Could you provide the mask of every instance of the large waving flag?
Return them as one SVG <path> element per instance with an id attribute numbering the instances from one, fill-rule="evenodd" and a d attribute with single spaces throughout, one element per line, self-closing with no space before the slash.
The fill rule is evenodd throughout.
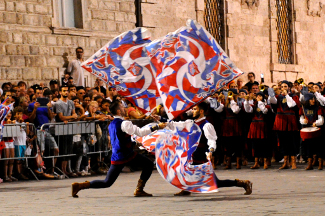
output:
<path id="1" fill-rule="evenodd" d="M 151 64 L 152 68 L 155 73 L 157 86 L 169 119 L 173 119 L 196 104 L 202 101 L 211 94 L 242 74 L 243 74 L 232 62 L 208 31 L 203 28 L 200 24 L 193 20 L 188 20 L 187 26 L 181 28 L 174 32 L 169 34 L 162 38 L 154 41 L 147 45 L 148 54 L 151 59 Z"/>
<path id="2" fill-rule="evenodd" d="M 168 182 L 180 189 L 197 193 L 205 193 L 218 192 L 215 176 L 212 165 L 210 161 L 206 163 L 198 165 L 192 165 L 192 154 L 196 149 L 202 133 L 199 127 L 191 119 L 184 122 L 174 122 L 170 123 L 170 129 L 166 128 L 153 133 L 142 138 L 136 136 L 136 140 L 143 143 L 143 146 L 149 151 L 155 151 L 157 169 L 161 176 Z M 154 144 L 150 145 L 149 140 Z"/>
<path id="3" fill-rule="evenodd" d="M 195 21 L 189 20 L 186 26 L 181 28 L 174 32 L 169 34 L 162 38 L 151 42 L 146 28 L 137 28 L 124 33 L 113 39 L 90 58 L 81 65 L 88 71 L 98 77 L 111 86 L 116 87 L 119 94 L 125 97 L 144 112 L 150 112 L 157 106 L 162 103 L 164 106 L 169 119 L 173 119 L 203 100 L 214 92 L 242 74 L 242 72 L 235 66 L 215 40 L 204 28 Z"/>
<path id="4" fill-rule="evenodd" d="M 150 64 L 145 47 L 150 42 L 150 37 L 148 31 L 144 28 L 136 28 L 120 35 L 113 39 L 91 57 L 82 64 L 82 67 L 111 86 L 115 87 L 119 94 L 125 97 L 144 112 L 149 112 L 161 103 L 160 96 L 155 83 L 155 77 L 152 73 Z"/>

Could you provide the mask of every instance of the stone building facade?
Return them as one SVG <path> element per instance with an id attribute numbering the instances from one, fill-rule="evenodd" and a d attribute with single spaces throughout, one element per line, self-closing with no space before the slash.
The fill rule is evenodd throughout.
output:
<path id="1" fill-rule="evenodd" d="M 245 72 L 251 71 L 255 72 L 259 81 L 260 74 L 264 74 L 266 83 L 275 83 L 283 79 L 294 80 L 299 77 L 303 77 L 308 81 L 325 81 L 325 76 L 323 72 L 325 65 L 325 17 L 323 9 L 324 0 L 0 0 L 0 82 L 25 80 L 29 84 L 43 82 L 47 83 L 50 79 L 60 79 L 65 72 L 68 62 L 75 58 L 75 48 L 79 46 L 83 47 L 85 51 L 85 60 L 114 37 L 125 31 L 138 26 L 147 27 L 152 33 L 153 40 L 184 25 L 187 19 L 196 19 L 203 25 L 209 25 L 213 22 L 218 22 L 223 27 L 217 28 L 218 33 L 222 38 L 222 46 L 237 66 Z M 279 17 L 283 19 L 289 19 L 287 37 L 290 37 L 290 44 L 284 48 L 290 53 L 290 61 L 284 62 L 280 57 L 279 44 L 283 43 L 278 26 Z M 89 87 L 93 85 L 95 79 L 88 73 L 85 81 Z M 219 10 L 218 19 L 209 20 L 211 10 Z M 287 11 L 285 17 L 280 12 L 286 5 L 291 9 Z M 218 3 L 218 8 L 208 8 Z"/>

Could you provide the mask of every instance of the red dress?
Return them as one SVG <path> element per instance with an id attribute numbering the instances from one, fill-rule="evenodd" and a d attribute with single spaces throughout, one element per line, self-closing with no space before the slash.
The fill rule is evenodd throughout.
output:
<path id="1" fill-rule="evenodd" d="M 233 113 L 233 112 L 230 107 L 230 102 L 227 107 L 224 108 L 225 114 L 225 119 L 223 120 L 222 129 L 222 136 L 226 137 L 235 136 L 241 136 L 242 134 L 242 132 L 239 121 L 239 117 L 238 114 Z"/>
<path id="2" fill-rule="evenodd" d="M 254 111 L 253 112 L 254 115 L 249 129 L 248 136 L 249 139 L 266 139 L 267 137 L 267 126 L 266 117 L 263 113 L 258 107 L 257 101 L 256 103 L 255 101 L 254 105 L 250 105 L 252 106 Z M 264 106 L 268 109 L 270 109 L 270 106 L 266 105 L 268 106 Z"/>
<path id="3" fill-rule="evenodd" d="M 287 104 L 286 98 L 282 95 L 276 95 L 275 97 L 277 98 L 276 113 L 275 121 L 274 123 L 273 130 L 280 131 L 298 131 L 298 124 L 294 108 L 289 108 Z M 298 96 L 297 97 L 296 95 L 291 98 L 296 102 L 296 107 L 300 107 L 300 104 Z"/>

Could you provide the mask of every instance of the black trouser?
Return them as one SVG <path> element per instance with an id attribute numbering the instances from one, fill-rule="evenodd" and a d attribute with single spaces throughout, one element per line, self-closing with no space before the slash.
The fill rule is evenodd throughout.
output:
<path id="1" fill-rule="evenodd" d="M 145 184 L 150 177 L 152 173 L 154 165 L 152 161 L 145 156 L 140 154 L 137 154 L 134 159 L 124 164 L 116 165 L 111 165 L 106 177 L 105 180 L 95 180 L 91 182 L 90 183 L 90 188 L 105 188 L 109 187 L 115 182 L 125 165 L 130 165 L 143 168 L 140 178 Z"/>
<path id="2" fill-rule="evenodd" d="M 296 140 L 295 131 L 277 131 L 278 135 L 279 143 L 280 141 L 280 146 L 282 149 L 284 156 L 295 156 L 297 155 Z"/>
<path id="3" fill-rule="evenodd" d="M 216 182 L 217 182 L 217 186 L 218 188 L 227 187 L 232 187 L 237 186 L 237 181 L 235 180 L 219 180 L 215 174 Z"/>
<path id="4" fill-rule="evenodd" d="M 224 145 L 226 149 L 226 155 L 227 157 L 231 157 L 234 152 L 237 158 L 242 156 L 243 145 L 243 141 L 242 141 L 240 136 L 231 136 L 227 137 L 224 137 Z"/>
<path id="5" fill-rule="evenodd" d="M 305 148 L 307 153 L 307 157 L 309 158 L 313 158 L 313 155 L 317 155 L 318 158 L 323 158 L 324 153 L 324 149 L 323 144 L 319 138 L 313 138 L 311 139 L 306 139 L 306 140 L 302 142 Z"/>
<path id="6" fill-rule="evenodd" d="M 272 149 L 271 147 L 268 139 L 252 139 L 253 146 L 254 152 L 254 157 L 263 158 L 271 157 L 272 155 Z"/>

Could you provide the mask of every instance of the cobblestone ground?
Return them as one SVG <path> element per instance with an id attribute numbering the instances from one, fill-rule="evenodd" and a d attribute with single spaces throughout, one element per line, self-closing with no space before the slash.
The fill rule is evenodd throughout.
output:
<path id="1" fill-rule="evenodd" d="M 0 215 L 144 215 L 255 215 L 324 215 L 325 207 L 325 171 L 314 170 L 305 172 L 304 166 L 299 165 L 297 170 L 277 170 L 279 164 L 267 170 L 250 170 L 247 166 L 240 170 L 224 170 L 220 167 L 215 171 L 219 179 L 250 179 L 253 183 L 253 194 L 245 197 L 243 188 L 221 188 L 219 193 L 207 194 L 195 194 L 188 197 L 174 197 L 173 194 L 179 190 L 165 182 L 155 170 L 146 187 L 146 191 L 154 194 L 153 198 L 136 198 L 132 195 L 141 172 L 122 173 L 113 186 L 107 189 L 87 190 L 80 191 L 79 198 L 71 198 L 71 183 L 77 181 L 101 179 L 105 176 L 60 180 L 48 180 L 7 183 L 0 184 Z"/>

